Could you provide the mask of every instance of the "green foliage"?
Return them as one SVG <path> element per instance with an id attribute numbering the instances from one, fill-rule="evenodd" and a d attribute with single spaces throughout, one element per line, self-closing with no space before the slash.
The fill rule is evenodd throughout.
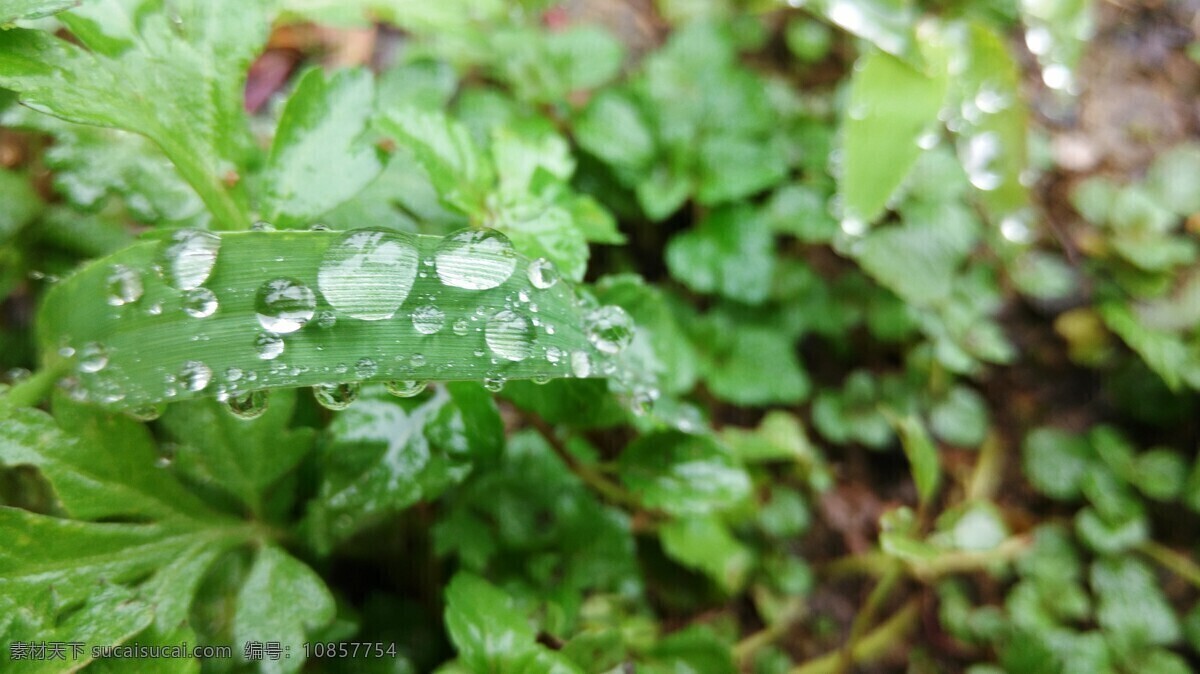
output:
<path id="1" fill-rule="evenodd" d="M 1192 415 L 1200 385 L 1200 280 L 1195 239 L 1200 146 L 1185 141 L 1132 168 L 1113 152 L 1095 168 L 1059 170 L 1065 119 L 1084 137 L 1099 123 L 1073 72 L 1095 27 L 1090 3 L 659 0 L 647 14 L 639 3 L 455 0 L 434 3 L 387 1 L 9 0 L 0 14 L 0 494 L 0 655 L 13 671 L 330 672 L 826 672 L 835 670 L 1013 672 L 1186 672 L 1200 652 L 1200 567 L 1194 559 L 1200 480 Z M 183 644 L 232 647 L 232 658 L 98 658 L 90 647 Z M 25 643 L 85 643 L 71 662 L 18 658 Z M 1174 141 L 1131 126 L 1114 135 L 1162 148 Z M 379 644 L 388 657 L 325 657 L 355 644 Z M 256 659 L 244 646 L 277 643 L 287 656 Z M 1151 7 L 1146 25 L 1173 25 L 1175 8 Z"/>

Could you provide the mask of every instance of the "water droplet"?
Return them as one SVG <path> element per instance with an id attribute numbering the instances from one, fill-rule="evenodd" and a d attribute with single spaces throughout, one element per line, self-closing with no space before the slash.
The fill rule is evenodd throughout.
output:
<path id="1" fill-rule="evenodd" d="M 225 402 L 225 407 L 233 416 L 245 420 L 251 420 L 262 416 L 268 409 L 269 398 L 267 390 L 256 390 L 230 396 Z"/>
<path id="2" fill-rule="evenodd" d="M 488 376 L 483 379 L 483 387 L 487 390 L 494 393 L 500 392 L 504 387 L 506 380 L 503 376 Z"/>
<path id="3" fill-rule="evenodd" d="M 623 309 L 614 305 L 608 305 L 591 312 L 587 317 L 587 332 L 589 340 L 600 352 L 612 355 L 617 353 L 626 347 L 633 338 L 634 328 L 633 321 Z"/>
<path id="4" fill-rule="evenodd" d="M 239 368 L 231 366 L 226 369 L 223 376 L 225 381 L 229 383 L 234 383 L 239 381 L 244 377 L 244 372 Z"/>
<path id="5" fill-rule="evenodd" d="M 1027 217 L 1020 213 L 1016 213 L 1005 216 L 1001 221 L 1000 226 L 1001 235 L 1007 240 L 1019 244 L 1028 244 L 1032 242 L 1034 238 L 1034 234 L 1032 229 L 1027 221 Z"/>
<path id="6" fill-rule="evenodd" d="M 534 337 L 534 330 L 527 318 L 509 310 L 504 310 L 497 313 L 487 322 L 485 330 L 485 341 L 490 349 L 499 356 L 511 361 L 523 361 L 531 355 Z"/>
<path id="7" fill-rule="evenodd" d="M 309 231 L 320 232 L 331 231 L 331 228 L 327 225 L 323 223 L 314 223 L 308 227 Z"/>
<path id="8" fill-rule="evenodd" d="M 185 312 L 190 316 L 197 318 L 204 318 L 212 315 L 218 309 L 218 302 L 214 293 L 210 290 L 206 288 L 201 287 L 184 293 L 183 306 Z"/>
<path id="9" fill-rule="evenodd" d="M 546 360 L 553 364 L 559 363 L 563 357 L 563 352 L 559 347 L 551 346 L 546 349 Z"/>
<path id="10" fill-rule="evenodd" d="M 410 362 L 413 367 L 420 367 L 425 365 L 426 359 L 424 355 L 419 353 L 415 353 L 410 356 Z"/>
<path id="11" fill-rule="evenodd" d="M 110 272 L 106 280 L 107 286 L 107 301 L 109 305 L 119 306 L 137 301 L 143 295 L 143 285 L 140 275 L 133 269 L 125 265 L 117 264 L 111 267 Z"/>
<path id="12" fill-rule="evenodd" d="M 372 359 L 368 357 L 364 357 L 357 361 L 355 368 L 355 373 L 359 378 L 366 379 L 375 375 L 378 370 L 376 362 Z"/>
<path id="13" fill-rule="evenodd" d="M 530 263 L 527 269 L 527 274 L 530 282 L 535 288 L 542 289 L 546 289 L 550 288 L 556 284 L 560 277 L 559 273 L 555 265 L 550 261 L 545 258 L 538 258 Z"/>
<path id="14" fill-rule="evenodd" d="M 262 232 L 269 232 L 276 231 L 276 228 L 269 222 L 260 220 L 255 222 L 251 227 L 251 231 Z"/>
<path id="15" fill-rule="evenodd" d="M 1009 99 L 1002 91 L 996 88 L 986 87 L 980 90 L 976 95 L 974 101 L 977 108 L 982 112 L 986 114 L 995 114 L 1007 108 L 1009 104 Z"/>
<path id="16" fill-rule="evenodd" d="M 938 143 L 940 139 L 940 134 L 936 131 L 931 130 L 920 134 L 916 140 L 916 143 L 919 148 L 923 150 L 929 150 L 935 147 Z"/>
<path id="17" fill-rule="evenodd" d="M 1055 63 L 1046 66 L 1042 72 L 1042 78 L 1047 87 L 1059 91 L 1069 91 L 1073 86 L 1073 77 L 1069 68 L 1063 64 Z"/>
<path id="18" fill-rule="evenodd" d="M 360 384 L 353 382 L 320 384 L 312 388 L 314 397 L 319 404 L 328 409 L 336 411 L 348 408 L 358 397 L 360 390 Z"/>
<path id="19" fill-rule="evenodd" d="M 445 313 L 436 307 L 431 305 L 426 305 L 414 309 L 411 317 L 415 329 L 424 334 L 434 334 L 438 332 L 443 328 L 445 321 Z"/>
<path id="20" fill-rule="evenodd" d="M 1053 42 L 1053 38 L 1049 29 L 1041 26 L 1030 27 L 1026 32 L 1025 37 L 1026 47 L 1035 55 L 1045 55 L 1050 49 Z"/>
<path id="21" fill-rule="evenodd" d="M 467 320 L 463 319 L 459 319 L 453 323 L 452 329 L 455 334 L 460 336 L 468 334 L 470 326 Z"/>
<path id="22" fill-rule="evenodd" d="M 425 390 L 428 382 L 419 380 L 392 380 L 385 383 L 385 388 L 390 394 L 398 397 L 407 398 L 416 396 Z"/>
<path id="23" fill-rule="evenodd" d="M 217 235 L 205 231 L 193 229 L 182 229 L 175 232 L 163 250 L 160 263 L 165 278 L 170 285 L 180 290 L 192 290 L 203 284 L 208 278 L 215 264 L 221 241 Z"/>
<path id="24" fill-rule="evenodd" d="M 853 237 L 859 237 L 866 233 L 867 229 L 867 223 L 860 218 L 844 218 L 840 223 L 841 230 L 847 235 Z"/>
<path id="25" fill-rule="evenodd" d="M 160 403 L 158 404 L 149 404 L 138 406 L 125 410 L 125 414 L 135 420 L 143 422 L 147 422 L 155 420 L 159 418 L 165 409 L 165 405 Z"/>
<path id="26" fill-rule="evenodd" d="M 255 306 L 259 323 L 266 330 L 279 334 L 295 332 L 305 325 L 314 315 L 316 303 L 315 295 L 311 289 L 296 280 L 287 278 L 278 278 L 266 282 L 258 289 Z"/>
<path id="27" fill-rule="evenodd" d="M 544 385 L 548 383 L 552 379 L 551 375 L 542 373 L 535 375 L 532 379 L 533 383 L 540 385 Z"/>
<path id="28" fill-rule="evenodd" d="M 162 302 L 156 302 L 146 307 L 146 313 L 149 315 L 155 315 L 153 316 L 161 315 L 163 310 L 163 306 Z"/>
<path id="29" fill-rule="evenodd" d="M 586 378 L 590 376 L 591 372 L 591 360 L 587 353 L 583 351 L 575 351 L 571 353 L 571 368 L 574 375 L 579 378 Z"/>
<path id="30" fill-rule="evenodd" d="M 263 332 L 258 335 L 255 341 L 255 345 L 258 357 L 263 360 L 273 360 L 283 353 L 285 346 L 285 342 L 279 335 L 269 332 Z"/>
<path id="31" fill-rule="evenodd" d="M 209 384 L 212 378 L 212 371 L 204 362 L 192 360 L 194 361 L 187 361 L 181 369 L 177 376 L 179 382 L 187 391 L 198 392 L 204 390 Z"/>
<path id="32" fill-rule="evenodd" d="M 78 369 L 82 372 L 87 373 L 95 373 L 104 369 L 108 364 L 109 357 L 107 348 L 96 342 L 89 342 L 79 349 Z"/>
<path id="33" fill-rule="evenodd" d="M 464 229 L 446 236 L 438 246 L 435 256 L 435 260 L 438 276 L 444 284 L 460 288 L 480 290 L 494 288 L 505 282 L 514 271 L 517 263 L 517 256 L 508 238 L 499 232 L 488 229 Z"/>
<path id="34" fill-rule="evenodd" d="M 411 235 L 394 231 L 374 229 L 360 229 L 348 232 L 326 250 L 318 271 L 318 287 L 325 298 L 334 308 L 354 318 L 373 321 L 391 318 L 411 291 L 416 276 L 419 254 Z"/>
<path id="35" fill-rule="evenodd" d="M 319 313 L 316 320 L 319 327 L 326 329 L 333 327 L 337 321 L 336 315 L 332 311 L 326 310 Z"/>
<path id="36" fill-rule="evenodd" d="M 1000 170 L 1000 162 L 1002 150 L 998 134 L 992 130 L 970 137 L 967 141 L 962 159 L 963 167 L 972 185 L 981 190 L 986 191 L 994 190 L 1000 186 L 1003 180 Z"/>

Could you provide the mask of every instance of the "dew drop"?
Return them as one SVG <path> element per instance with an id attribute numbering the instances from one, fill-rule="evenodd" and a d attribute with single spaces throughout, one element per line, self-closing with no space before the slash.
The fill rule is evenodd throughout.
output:
<path id="1" fill-rule="evenodd" d="M 485 342 L 492 351 L 499 356 L 511 361 L 523 361 L 531 355 L 535 331 L 527 318 L 509 310 L 504 310 L 497 313 L 487 322 L 485 330 Z"/>
<path id="2" fill-rule="evenodd" d="M 548 289 L 555 285 L 559 279 L 559 273 L 555 265 L 550 261 L 545 258 L 538 258 L 530 263 L 527 269 L 527 274 L 530 282 L 535 288 L 542 289 Z"/>
<path id="3" fill-rule="evenodd" d="M 252 224 L 251 229 L 252 231 L 261 232 L 269 232 L 276 231 L 276 228 L 269 222 L 260 220 Z"/>
<path id="4" fill-rule="evenodd" d="M 160 403 L 156 404 L 149 404 L 138 406 L 125 410 L 126 415 L 135 420 L 143 422 L 147 422 L 155 420 L 159 418 L 165 409 L 165 405 Z"/>
<path id="5" fill-rule="evenodd" d="M 425 365 L 426 359 L 424 355 L 419 353 L 415 353 L 410 356 L 410 362 L 413 367 L 420 367 Z"/>
<path id="6" fill-rule="evenodd" d="M 551 346 L 547 348 L 545 356 L 547 361 L 553 364 L 559 363 L 563 357 L 563 352 L 559 347 Z"/>
<path id="7" fill-rule="evenodd" d="M 146 308 L 146 314 L 156 316 L 161 315 L 163 310 L 163 304 L 160 302 L 155 302 Z"/>
<path id="8" fill-rule="evenodd" d="M 392 380 L 385 382 L 385 388 L 390 394 L 398 397 L 407 398 L 416 396 L 425 390 L 428 382 L 419 380 Z"/>
<path id="9" fill-rule="evenodd" d="M 193 229 L 182 229 L 175 232 L 163 250 L 160 263 L 165 278 L 170 285 L 180 290 L 192 290 L 203 284 L 209 277 L 216 261 L 221 242 L 218 236 L 209 232 Z"/>
<path id="10" fill-rule="evenodd" d="M 452 329 L 455 334 L 460 336 L 467 335 L 470 330 L 470 325 L 466 319 L 459 319 L 453 323 Z"/>
<path id="11" fill-rule="evenodd" d="M 314 315 L 316 303 L 315 295 L 312 290 L 295 279 L 278 278 L 266 282 L 258 289 L 255 306 L 259 323 L 267 331 L 279 334 L 295 332 L 305 325 Z"/>
<path id="12" fill-rule="evenodd" d="M 551 375 L 542 373 L 535 375 L 532 379 L 533 383 L 540 385 L 544 385 L 548 383 L 552 379 Z"/>
<path id="13" fill-rule="evenodd" d="M 623 309 L 614 305 L 609 305 L 590 312 L 587 318 L 587 333 L 589 340 L 600 352 L 611 355 L 618 353 L 628 345 L 632 339 L 634 331 L 633 321 Z"/>
<path id="14" fill-rule="evenodd" d="M 112 306 L 120 306 L 137 301 L 143 295 L 143 285 L 140 275 L 133 269 L 123 264 L 117 264 L 112 266 L 106 280 L 107 286 L 107 303 Z"/>
<path id="15" fill-rule="evenodd" d="M 204 318 L 212 315 L 218 309 L 218 302 L 214 293 L 210 290 L 206 288 L 201 287 L 185 292 L 183 300 L 183 307 L 185 312 L 190 316 L 197 318 Z"/>
<path id="16" fill-rule="evenodd" d="M 998 134 L 990 131 L 970 137 L 967 141 L 962 158 L 963 167 L 972 185 L 981 190 L 988 191 L 997 189 L 1001 184 L 1003 179 L 1000 170 L 1000 162 L 1002 150 Z"/>
<path id="17" fill-rule="evenodd" d="M 285 342 L 279 335 L 269 332 L 263 332 L 258 335 L 255 341 L 256 352 L 259 358 L 263 360 L 273 360 L 283 353 L 285 346 Z"/>
<path id="18" fill-rule="evenodd" d="M 243 371 L 240 368 L 231 366 L 225 370 L 223 376 L 225 381 L 232 384 L 241 380 L 245 376 Z"/>
<path id="19" fill-rule="evenodd" d="M 504 387 L 506 380 L 503 376 L 488 376 L 483 379 L 483 387 L 487 390 L 494 393 L 500 392 Z"/>
<path id="20" fill-rule="evenodd" d="M 357 399 L 360 391 L 360 384 L 353 382 L 319 384 L 312 388 L 314 397 L 319 404 L 328 409 L 337 411 L 346 409 Z"/>
<path id="21" fill-rule="evenodd" d="M 574 351 L 571 355 L 571 368 L 574 375 L 579 378 L 586 378 L 590 376 L 591 372 L 591 360 L 587 353 L 583 351 Z"/>
<path id="22" fill-rule="evenodd" d="M 95 342 L 90 342 L 81 347 L 78 352 L 78 369 L 84 373 L 96 373 L 101 371 L 108 365 L 109 357 L 107 348 L 102 344 Z"/>
<path id="23" fill-rule="evenodd" d="M 416 276 L 419 254 L 411 235 L 393 231 L 373 229 L 361 229 L 348 232 L 326 250 L 318 271 L 318 287 L 325 298 L 334 308 L 352 317 L 364 320 L 383 320 L 392 317 L 411 291 Z"/>
<path id="24" fill-rule="evenodd" d="M 378 370 L 378 366 L 374 360 L 368 357 L 364 357 L 357 361 L 355 368 L 355 372 L 358 377 L 362 379 L 366 379 L 375 375 Z"/>
<path id="25" fill-rule="evenodd" d="M 455 287 L 478 290 L 494 288 L 502 284 L 511 276 L 517 264 L 517 256 L 508 238 L 499 232 L 489 229 L 464 229 L 446 236 L 440 243 L 435 254 L 435 262 L 438 275 L 444 284 Z"/>
<path id="26" fill-rule="evenodd" d="M 443 327 L 445 323 L 445 313 L 436 307 L 431 305 L 426 305 L 414 309 L 412 315 L 412 321 L 415 329 L 424 334 L 434 334 L 440 331 Z"/>
<path id="27" fill-rule="evenodd" d="M 336 325 L 337 319 L 333 311 L 326 310 L 318 313 L 316 321 L 320 328 L 328 329 Z"/>
<path id="28" fill-rule="evenodd" d="M 323 223 L 314 223 L 308 227 L 309 231 L 318 232 L 322 232 L 331 231 L 331 228 L 327 225 Z"/>
<path id="29" fill-rule="evenodd" d="M 177 378 L 180 384 L 188 391 L 197 392 L 204 390 L 209 384 L 212 378 L 212 371 L 207 365 L 200 361 L 187 361 L 178 373 Z"/>
<path id="30" fill-rule="evenodd" d="M 225 402 L 225 408 L 235 417 L 245 420 L 251 420 L 262 416 L 268 409 L 269 398 L 267 390 L 256 390 L 230 396 Z"/>

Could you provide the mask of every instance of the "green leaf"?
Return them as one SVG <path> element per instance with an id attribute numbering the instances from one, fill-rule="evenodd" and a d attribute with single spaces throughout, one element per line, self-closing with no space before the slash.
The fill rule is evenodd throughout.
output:
<path id="1" fill-rule="evenodd" d="M 145 135 L 158 145 L 205 202 L 220 228 L 239 228 L 248 225 L 245 207 L 223 182 L 253 150 L 242 108 L 242 88 L 246 66 L 266 37 L 267 21 L 263 11 L 235 11 L 229 0 L 216 4 L 191 1 L 175 4 L 175 24 L 163 12 L 131 14 L 106 2 L 89 5 L 63 18 L 73 32 L 92 52 L 38 31 L 11 28 L 0 35 L 0 85 L 15 90 L 27 105 L 70 121 L 119 128 Z M 60 85 L 66 79 L 72 86 Z"/>
<path id="2" fill-rule="evenodd" d="M 0 170 L 0 198 L 6 206 L 0 214 L 0 245 L 4 244 L 20 230 L 36 218 L 43 208 L 43 204 L 34 189 L 28 177 L 20 173 L 7 170 Z"/>
<path id="3" fill-rule="evenodd" d="M 574 130 L 575 138 L 582 148 L 616 169 L 636 175 L 651 164 L 655 157 L 655 139 L 635 101 L 619 89 L 604 89 L 593 98 L 575 121 Z"/>
<path id="4" fill-rule="evenodd" d="M 789 234 L 806 243 L 826 243 L 832 241 L 839 229 L 838 224 L 829 213 L 826 203 L 828 197 L 814 188 L 798 184 L 793 184 L 782 187 L 774 192 L 766 208 L 766 216 L 772 228 L 776 233 Z"/>
<path id="5" fill-rule="evenodd" d="M 577 380 L 562 379 L 551 381 L 544 385 L 522 381 L 515 381 L 507 384 L 502 395 L 520 408 L 535 413 L 550 424 L 563 424 L 582 429 L 611 427 L 626 421 L 627 413 L 609 394 L 606 382 L 595 380 Z"/>
<path id="6" fill-rule="evenodd" d="M 303 664 L 308 636 L 334 619 L 335 611 L 334 598 L 320 577 L 307 566 L 276 546 L 268 545 L 260 549 L 238 596 L 237 607 L 233 620 L 235 643 L 244 644 L 251 641 L 280 643 L 291 657 L 276 660 L 268 658 L 258 663 L 265 674 L 298 671 Z"/>
<path id="7" fill-rule="evenodd" d="M 667 674 L 679 672 L 694 672 L 698 674 L 733 674 L 738 671 L 733 662 L 731 645 L 723 641 L 706 626 L 694 625 L 673 633 L 661 640 L 648 654 L 647 661 L 639 666 L 639 671 L 644 671 L 650 674 Z"/>
<path id="8" fill-rule="evenodd" d="M 0 4 L 0 25 L 13 23 L 18 20 L 36 19 L 57 13 L 79 5 L 82 0 L 3 0 Z"/>
<path id="9" fill-rule="evenodd" d="M 366 134 L 375 96 L 372 74 L 364 70 L 344 70 L 327 79 L 321 69 L 313 69 L 301 77 L 281 116 L 265 172 L 265 179 L 270 187 L 263 209 L 265 217 L 277 226 L 290 227 L 306 224 L 362 191 L 381 171 L 383 164 Z"/>
<path id="10" fill-rule="evenodd" d="M 947 443 L 964 447 L 978 446 L 984 439 L 988 430 L 988 414 L 986 402 L 981 395 L 973 389 L 963 386 L 955 386 L 947 393 L 946 397 L 936 403 L 930 413 L 931 430 L 941 439 Z"/>
<path id="11" fill-rule="evenodd" d="M 945 74 L 925 75 L 892 56 L 881 52 L 872 52 L 862 57 L 853 74 L 846 115 L 842 124 L 843 140 L 843 161 L 839 189 L 845 218 L 866 223 L 874 222 L 912 168 L 922 150 L 917 140 L 935 123 L 948 87 Z"/>
<path id="12" fill-rule="evenodd" d="M 235 497 L 255 515 L 261 516 L 267 490 L 287 473 L 313 448 L 312 429 L 287 427 L 295 408 L 296 396 L 293 390 L 280 390 L 270 394 L 267 410 L 263 416 L 250 420 L 235 417 L 214 400 L 194 400 L 171 405 L 161 418 L 160 425 L 175 443 L 173 466 L 199 483 L 217 486 Z"/>
<path id="13" fill-rule="evenodd" d="M 765 300 L 769 292 L 774 263 L 772 238 L 765 219 L 757 211 L 745 206 L 716 209 L 694 229 L 674 237 L 667 246 L 666 255 L 667 264 L 673 276 L 695 291 L 705 293 L 716 293 L 751 304 L 756 304 Z"/>
<path id="14" fill-rule="evenodd" d="M 166 242 L 141 242 L 86 266 L 47 293 L 39 318 L 44 357 L 52 366 L 63 357 L 59 349 L 75 348 L 69 384 L 82 398 L 123 410 L 170 399 L 177 400 L 215 394 L 221 397 L 253 390 L 369 380 L 514 379 L 569 373 L 569 353 L 580 352 L 597 363 L 605 359 L 586 339 L 583 311 L 566 281 L 538 289 L 527 279 L 526 264 L 498 234 L 460 232 L 454 241 L 487 239 L 466 255 L 470 263 L 444 272 L 460 287 L 445 284 L 434 266 L 421 265 L 417 258 L 433 262 L 443 238 L 358 229 L 352 232 L 300 231 L 226 233 L 221 237 L 184 231 Z M 127 273 L 144 291 L 135 299 L 113 306 L 113 277 Z M 517 305 L 510 321 L 485 329 L 520 292 L 539 306 L 536 315 Z M 443 315 L 433 335 L 414 326 L 412 313 L 422 307 L 431 316 Z M 154 265 L 163 265 L 174 286 L 159 277 Z M 551 346 L 563 354 L 555 363 L 545 358 Z M 287 310 L 297 318 L 280 320 L 275 313 Z M 500 285 L 478 291 L 460 285 Z M 499 362 L 475 354 L 476 350 L 494 354 Z M 401 291 L 405 278 L 412 284 L 407 296 Z M 456 323 L 466 327 L 463 335 L 452 328 Z"/>
<path id="15" fill-rule="evenodd" d="M 1079 497 L 1084 479 L 1093 461 L 1093 454 L 1085 439 L 1055 428 L 1037 428 L 1025 438 L 1022 446 L 1023 468 L 1026 476 L 1037 490 L 1053 498 L 1061 500 L 1071 500 Z"/>
<path id="16" fill-rule="evenodd" d="M 774 186 L 784 180 L 788 170 L 787 159 L 782 144 L 774 140 L 728 134 L 704 138 L 698 148 L 698 179 L 696 189 L 697 200 L 703 204 L 720 204 L 751 195 Z"/>
<path id="17" fill-rule="evenodd" d="M 1055 300 L 1067 298 L 1075 291 L 1078 281 L 1073 270 L 1061 257 L 1045 251 L 1033 250 L 1023 253 L 1014 260 L 1009 271 L 1014 284 L 1023 294 L 1044 300 Z"/>
<path id="18" fill-rule="evenodd" d="M 1090 583 L 1098 599 L 1096 618 L 1101 627 L 1122 647 L 1137 648 L 1149 645 L 1168 645 L 1177 641 L 1181 635 L 1179 622 L 1159 587 L 1152 572 L 1136 559 L 1128 556 L 1097 560 L 1091 567 Z"/>
<path id="19" fill-rule="evenodd" d="M 432 396 L 405 400 L 396 399 L 381 390 L 372 389 L 335 419 L 317 455 L 322 474 L 317 495 L 309 504 L 305 527 L 319 550 L 327 551 L 335 544 L 386 516 L 393 515 L 422 499 L 434 499 L 448 487 L 461 481 L 470 472 L 473 459 L 486 460 L 499 452 L 503 435 L 501 422 L 489 395 L 478 385 L 463 383 L 437 387 Z"/>
<path id="20" fill-rule="evenodd" d="M 1200 183 L 1200 145 L 1193 143 L 1186 143 L 1177 146 L 1158 156 L 1148 170 L 1146 177 L 1146 187 L 1155 196 L 1155 201 L 1180 216 L 1188 216 L 1200 210 L 1200 197 L 1190 186 Z"/>
<path id="21" fill-rule="evenodd" d="M 574 92 L 594 88 L 613 78 L 619 71 L 624 59 L 623 44 L 600 25 L 574 25 L 565 30 L 550 32 L 529 28 L 500 31 L 491 37 L 492 49 L 496 52 L 493 63 L 504 79 L 513 89 L 519 99 L 537 102 L 559 102 Z"/>
<path id="22" fill-rule="evenodd" d="M 732 336 L 728 348 L 709 354 L 706 359 L 704 377 L 712 391 L 722 399 L 741 405 L 749 406 L 799 402 L 807 398 L 811 390 L 811 380 L 799 360 L 794 340 L 777 330 L 748 325 L 738 329 Z"/>
<path id="23" fill-rule="evenodd" d="M 917 23 L 912 3 L 900 0 L 805 0 L 795 5 L 803 7 L 854 35 L 871 43 L 880 50 L 919 66 L 921 62 L 921 53 L 916 49 L 917 41 L 913 28 Z"/>
<path id="24" fill-rule="evenodd" d="M 743 586 L 754 558 L 749 548 L 737 540 L 722 522 L 712 516 L 677 518 L 660 527 L 659 534 L 665 553 L 682 564 L 706 574 L 727 592 L 735 592 Z"/>
<path id="25" fill-rule="evenodd" d="M 409 148 L 426 171 L 444 202 L 449 206 L 465 213 L 472 213 L 483 208 L 487 193 L 495 182 L 495 176 L 491 165 L 472 139 L 466 127 L 441 112 L 426 112 L 413 109 L 386 110 L 384 117 L 377 122 L 381 131 L 393 137 L 401 144 Z"/>
<path id="26" fill-rule="evenodd" d="M 940 476 L 940 466 L 937 450 L 920 419 L 914 416 L 896 417 L 892 422 L 900 438 L 902 447 L 909 463 L 920 501 L 924 504 L 928 504 L 936 494 Z"/>
<path id="27" fill-rule="evenodd" d="M 582 281 L 587 267 L 589 248 L 583 232 L 574 225 L 571 213 L 559 206 L 536 200 L 518 197 L 507 199 L 496 205 L 484 222 L 488 226 L 503 232 L 511 239 L 516 249 L 532 259 L 545 258 L 554 263 L 565 279 L 577 282 Z"/>
<path id="28" fill-rule="evenodd" d="M 1169 501 L 1178 498 L 1184 491 L 1187 469 L 1184 459 L 1176 452 L 1168 448 L 1155 448 L 1138 455 L 1132 469 L 1130 480 L 1138 489 L 1151 498 L 1162 501 Z"/>
<path id="29" fill-rule="evenodd" d="M 857 258 L 864 270 L 911 305 L 928 306 L 945 301 L 954 290 L 954 279 L 962 262 L 963 250 L 961 238 L 943 224 L 907 223 L 899 226 L 888 226 L 871 231 L 863 240 Z"/>
<path id="30" fill-rule="evenodd" d="M 620 458 L 619 469 L 621 481 L 640 498 L 646 507 L 660 509 L 679 516 L 703 515 L 733 508 L 750 496 L 749 476 L 724 447 L 710 438 L 671 431 L 645 435 L 626 447 Z"/>
<path id="31" fill-rule="evenodd" d="M 1178 390 L 1183 381 L 1197 381 L 1195 372 L 1197 367 L 1182 340 L 1176 335 L 1146 328 L 1138 319 L 1126 304 L 1110 303 L 1098 306 L 1098 312 L 1109 329 L 1116 333 L 1162 380 L 1171 390 Z"/>

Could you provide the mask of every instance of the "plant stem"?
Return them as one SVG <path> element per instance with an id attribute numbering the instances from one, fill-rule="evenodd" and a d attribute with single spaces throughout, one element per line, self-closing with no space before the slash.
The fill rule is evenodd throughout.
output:
<path id="1" fill-rule="evenodd" d="M 916 626 L 919 615 L 919 599 L 911 599 L 898 611 L 872 631 L 862 637 L 850 650 L 850 659 L 853 664 L 860 664 L 871 661 L 883 656 L 890 650 Z M 839 649 L 799 665 L 791 670 L 789 674 L 836 674 L 843 662 L 843 651 Z"/>
<path id="2" fill-rule="evenodd" d="M 32 407 L 43 401 L 62 372 L 57 368 L 43 368 L 9 388 L 0 400 L 13 407 Z"/>
<path id="3" fill-rule="evenodd" d="M 863 607 L 855 617 L 845 644 L 840 651 L 840 662 L 839 671 L 844 672 L 848 671 L 853 663 L 853 654 L 855 646 L 862 638 L 868 627 L 872 624 L 879 609 L 887 599 L 904 575 L 904 567 L 897 561 L 893 561 L 888 569 L 872 590 Z"/>
<path id="4" fill-rule="evenodd" d="M 618 484 L 610 480 L 592 467 L 583 463 L 567 449 L 549 424 L 536 415 L 532 415 L 529 420 L 548 442 L 556 454 L 567 466 L 575 474 L 589 487 L 611 502 L 634 511 L 644 511 L 638 498 Z"/>
<path id="5" fill-rule="evenodd" d="M 1138 550 L 1162 566 L 1199 588 L 1200 588 L 1200 566 L 1186 555 L 1152 540 L 1148 540 L 1138 545 Z"/>
<path id="6" fill-rule="evenodd" d="M 760 630 L 741 639 L 733 648 L 733 655 L 735 662 L 747 664 L 750 658 L 761 648 L 773 642 L 781 636 L 800 618 L 805 614 L 805 604 L 798 599 L 794 598 L 788 602 L 786 607 L 774 622 Z"/>
<path id="7" fill-rule="evenodd" d="M 973 572 L 983 570 L 997 563 L 1011 561 L 1021 556 L 1031 546 L 1032 540 L 1029 536 L 1015 536 L 1004 540 L 992 550 L 976 551 L 953 550 L 944 552 L 934 558 L 923 561 L 905 561 L 904 565 L 909 574 L 918 580 L 931 581 L 948 574 Z M 866 554 L 845 556 L 826 563 L 819 571 L 828 576 L 866 575 L 882 577 L 890 570 L 890 557 L 878 551 Z"/>
<path id="8" fill-rule="evenodd" d="M 154 135 L 155 140 L 182 176 L 192 187 L 213 215 L 213 228 L 219 230 L 239 230 L 248 229 L 250 222 L 244 211 L 234 200 L 229 192 L 195 157 L 188 149 L 171 137 L 170 133 L 161 132 Z"/>
<path id="9" fill-rule="evenodd" d="M 993 498 L 1001 482 L 1004 465 L 1004 455 L 1002 442 L 996 433 L 989 433 L 985 439 L 979 452 L 978 460 L 967 487 L 966 500 L 989 500 Z"/>

